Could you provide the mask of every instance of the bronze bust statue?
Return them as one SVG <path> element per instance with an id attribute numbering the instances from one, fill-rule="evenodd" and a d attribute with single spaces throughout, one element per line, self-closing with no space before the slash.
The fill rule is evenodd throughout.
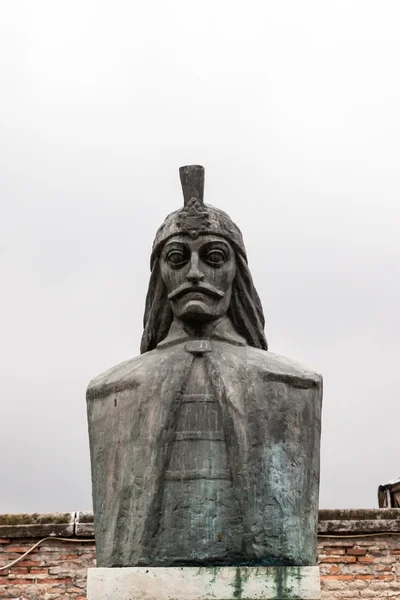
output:
<path id="1" fill-rule="evenodd" d="M 99 567 L 206 565 L 315 565 L 319 477 L 319 453 L 322 389 L 322 377 L 294 361 L 267 351 L 262 307 L 249 270 L 241 232 L 225 212 L 203 203 L 204 169 L 198 166 L 180 168 L 185 206 L 168 216 L 157 232 L 151 256 L 151 275 L 145 310 L 141 355 L 110 369 L 90 382 L 87 394 L 97 557 Z"/>

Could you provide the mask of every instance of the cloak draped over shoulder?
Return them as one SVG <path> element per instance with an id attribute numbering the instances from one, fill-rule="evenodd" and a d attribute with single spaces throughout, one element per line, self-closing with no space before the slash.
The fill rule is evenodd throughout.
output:
<path id="1" fill-rule="evenodd" d="M 205 364 L 222 417 L 239 523 L 237 535 L 240 550 L 234 564 L 273 565 L 315 565 L 319 482 L 319 451 L 322 393 L 322 378 L 299 363 L 266 351 L 248 346 L 225 317 L 223 326 L 217 326 L 211 338 L 211 350 L 204 355 Z M 180 400 L 192 367 L 194 355 L 186 349 L 187 334 L 174 323 L 167 337 L 154 350 L 116 366 L 89 383 L 87 397 L 98 567 L 163 566 L 174 564 L 158 545 L 160 538 L 158 534 L 165 473 Z M 183 564 L 212 564 L 213 556 L 199 555 L 193 549 L 196 560 L 190 555 Z"/>

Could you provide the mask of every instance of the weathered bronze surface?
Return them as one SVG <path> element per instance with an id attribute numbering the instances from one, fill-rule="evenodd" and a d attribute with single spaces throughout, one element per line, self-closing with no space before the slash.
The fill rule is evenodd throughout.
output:
<path id="1" fill-rule="evenodd" d="M 239 565 L 315 565 L 319 476 L 319 454 L 322 389 L 322 377 L 299 363 L 266 351 L 263 311 L 249 271 L 244 244 L 239 229 L 224 212 L 203 203 L 204 169 L 198 165 L 180 168 L 185 207 L 169 215 L 156 234 L 151 259 L 151 277 L 146 301 L 141 356 L 118 365 L 90 382 L 87 397 L 98 566 Z"/>

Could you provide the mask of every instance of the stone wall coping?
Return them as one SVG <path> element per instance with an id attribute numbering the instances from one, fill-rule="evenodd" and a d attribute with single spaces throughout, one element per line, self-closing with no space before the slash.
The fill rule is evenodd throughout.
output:
<path id="1" fill-rule="evenodd" d="M 0 538 L 34 538 L 38 539 L 50 536 L 59 537 L 93 538 L 94 534 L 93 517 L 93 511 L 76 511 L 65 513 L 44 513 L 4 514 L 0 515 Z M 336 536 L 372 534 L 400 533 L 400 509 L 380 508 L 382 509 L 320 509 L 319 516 L 318 532 L 320 536 L 329 535 Z"/>
<path id="2" fill-rule="evenodd" d="M 374 509 L 319 509 L 319 521 L 344 520 L 342 521 L 355 520 L 364 520 L 385 519 L 389 519 L 393 520 L 400 519 L 400 509 L 392 508 L 378 508 Z"/>
<path id="3" fill-rule="evenodd" d="M 0 538 L 40 538 L 53 536 L 56 537 L 74 537 L 75 533 L 75 528 L 76 512 L 62 513 L 57 512 L 53 513 L 33 513 L 11 514 L 0 514 Z"/>

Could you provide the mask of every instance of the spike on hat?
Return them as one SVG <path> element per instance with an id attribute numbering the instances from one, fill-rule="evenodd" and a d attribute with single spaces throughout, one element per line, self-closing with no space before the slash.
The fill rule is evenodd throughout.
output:
<path id="1" fill-rule="evenodd" d="M 153 267 L 155 259 L 167 240 L 174 235 L 188 235 L 194 239 L 203 234 L 212 234 L 219 235 L 227 239 L 246 260 L 246 252 L 240 230 L 225 212 L 212 206 L 204 204 L 204 187 L 205 171 L 204 167 L 197 165 L 182 166 L 179 170 L 184 199 L 184 207 L 168 215 L 164 222 L 157 232 L 153 245 L 151 260 L 151 268 Z"/>
<path id="2" fill-rule="evenodd" d="M 193 198 L 198 201 L 200 205 L 204 205 L 204 187 L 205 171 L 204 167 L 197 165 L 181 166 L 179 171 L 183 194 L 185 207 Z"/>
<path id="3" fill-rule="evenodd" d="M 177 226 L 180 230 L 195 239 L 202 231 L 205 232 L 210 225 L 210 220 L 203 201 L 204 193 L 204 167 L 195 165 L 183 166 L 179 170 L 184 199 L 184 207 L 180 212 L 180 216 L 177 222 Z"/>

